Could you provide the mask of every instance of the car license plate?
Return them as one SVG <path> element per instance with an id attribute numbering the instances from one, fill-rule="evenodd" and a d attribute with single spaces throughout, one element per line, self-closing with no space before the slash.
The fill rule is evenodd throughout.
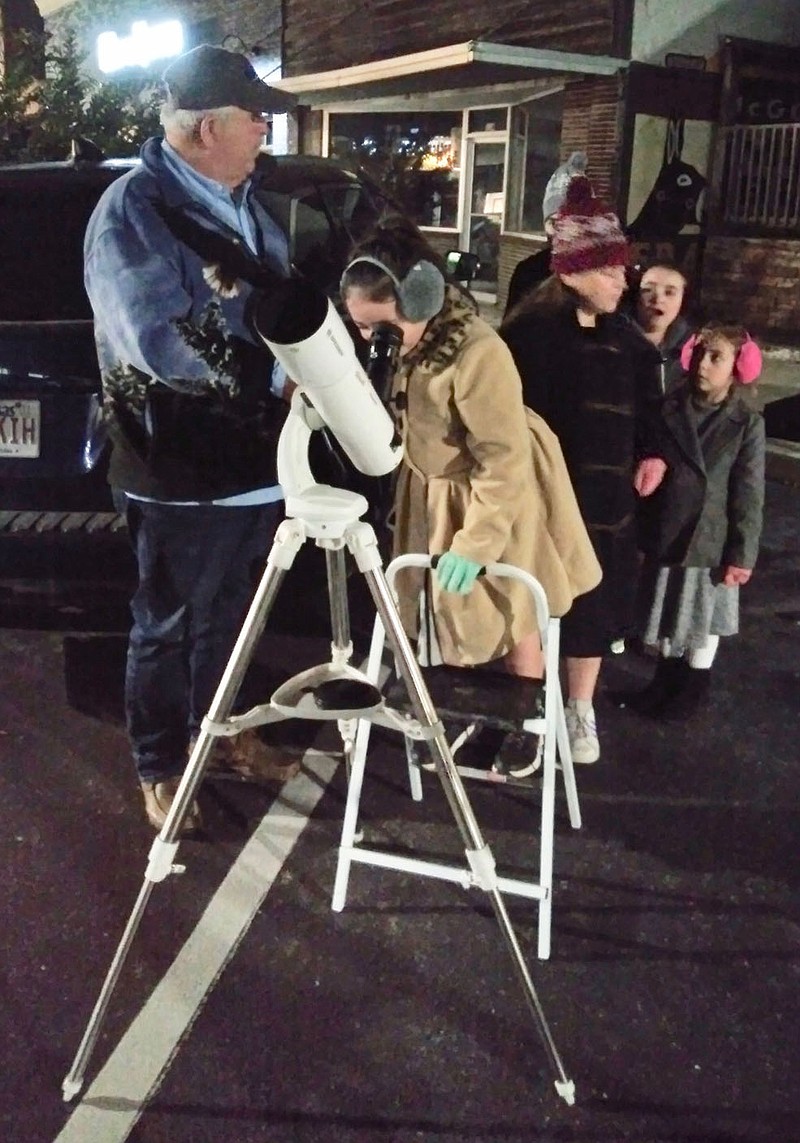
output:
<path id="1" fill-rule="evenodd" d="M 38 458 L 40 454 L 40 404 L 38 400 L 9 400 L 3 401 L 0 397 L 0 458 L 8 457 L 21 458 Z"/>

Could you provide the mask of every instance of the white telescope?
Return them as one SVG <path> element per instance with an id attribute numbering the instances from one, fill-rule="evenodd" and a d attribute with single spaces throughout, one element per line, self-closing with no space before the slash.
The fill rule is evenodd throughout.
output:
<path id="1" fill-rule="evenodd" d="M 325 426 L 332 432 L 355 467 L 366 476 L 383 476 L 394 470 L 402 458 L 402 446 L 392 420 L 356 355 L 352 340 L 342 320 L 326 296 L 309 283 L 295 278 L 279 284 L 260 300 L 254 314 L 255 327 L 289 377 L 303 392 L 316 410 Z"/>

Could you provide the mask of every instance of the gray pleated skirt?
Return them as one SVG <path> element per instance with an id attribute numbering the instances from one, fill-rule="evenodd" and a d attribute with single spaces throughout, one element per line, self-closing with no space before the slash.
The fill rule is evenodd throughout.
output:
<path id="1" fill-rule="evenodd" d="M 638 625 L 643 642 L 653 645 L 669 639 L 673 656 L 705 647 L 709 635 L 726 636 L 736 634 L 739 628 L 739 588 L 712 582 L 712 569 L 671 567 L 646 564 L 642 570 L 639 592 Z"/>

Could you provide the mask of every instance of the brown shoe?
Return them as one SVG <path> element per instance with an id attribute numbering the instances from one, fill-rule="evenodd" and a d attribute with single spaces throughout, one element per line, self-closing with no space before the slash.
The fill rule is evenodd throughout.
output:
<path id="1" fill-rule="evenodd" d="M 182 777 L 178 775 L 161 781 L 149 782 L 144 781 L 140 783 L 143 794 L 146 814 L 149 822 L 158 832 L 162 829 L 172 805 Z M 202 826 L 198 804 L 193 802 L 182 824 L 180 832 L 181 836 L 196 832 Z"/>
<path id="2" fill-rule="evenodd" d="M 290 757 L 286 748 L 273 746 L 263 741 L 254 729 L 246 729 L 234 737 L 219 737 L 213 761 L 220 769 L 230 771 L 251 782 L 285 782 L 296 776 L 300 769 L 299 759 Z"/>

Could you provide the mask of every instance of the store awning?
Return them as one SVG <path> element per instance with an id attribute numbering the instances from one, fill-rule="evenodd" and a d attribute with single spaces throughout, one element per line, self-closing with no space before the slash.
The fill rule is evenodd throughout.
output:
<path id="1" fill-rule="evenodd" d="M 539 87 L 542 80 L 565 78 L 569 75 L 613 75 L 630 64 L 626 59 L 472 40 L 465 42 L 344 68 L 292 77 L 273 82 L 274 86 L 297 96 L 300 102 L 320 107 L 347 102 L 402 97 L 456 90 L 489 89 L 505 86 L 523 88 L 528 83 Z"/>

